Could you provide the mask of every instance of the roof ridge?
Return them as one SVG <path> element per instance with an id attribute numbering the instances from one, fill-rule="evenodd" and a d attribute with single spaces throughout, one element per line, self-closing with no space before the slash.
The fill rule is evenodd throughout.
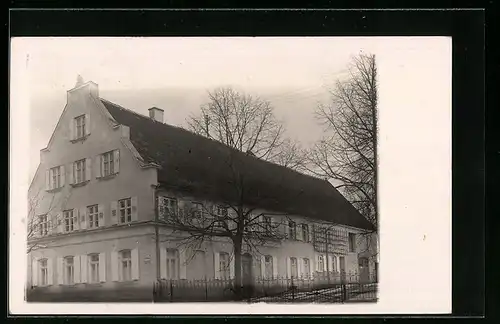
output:
<path id="1" fill-rule="evenodd" d="M 179 126 L 171 124 L 156 122 L 167 127 L 172 127 L 189 133 L 204 140 L 209 140 L 214 142 L 222 146 L 227 149 L 232 150 L 236 152 L 241 154 L 245 154 L 248 158 L 252 158 L 258 161 L 270 164 L 288 171 L 290 171 L 302 176 L 311 178 L 317 181 L 325 182 L 329 184 L 333 189 L 337 190 L 328 180 L 298 171 L 294 169 L 281 165 L 272 161 L 269 161 L 246 153 L 235 148 L 233 148 L 217 140 L 198 134 L 187 129 Z M 155 120 L 137 112 L 110 101 L 104 98 L 100 97 L 100 100 L 103 100 L 122 109 L 132 113 L 137 116 L 155 122 Z"/>

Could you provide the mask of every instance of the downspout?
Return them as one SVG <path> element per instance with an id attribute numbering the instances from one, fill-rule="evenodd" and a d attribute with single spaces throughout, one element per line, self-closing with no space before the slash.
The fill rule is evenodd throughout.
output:
<path id="1" fill-rule="evenodd" d="M 160 186 L 159 184 L 153 186 L 154 190 L 154 209 L 155 217 L 154 221 L 155 237 L 155 246 L 156 268 L 156 278 L 158 282 L 161 279 L 160 268 L 160 254 L 159 233 L 159 221 L 158 200 L 158 190 Z"/>

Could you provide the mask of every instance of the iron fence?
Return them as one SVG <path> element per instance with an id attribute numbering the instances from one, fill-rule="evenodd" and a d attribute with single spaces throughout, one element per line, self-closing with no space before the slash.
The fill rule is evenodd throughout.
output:
<path id="1" fill-rule="evenodd" d="M 373 274 L 360 276 L 354 273 L 319 273 L 313 276 L 304 276 L 287 278 L 283 277 L 269 278 L 254 278 L 251 283 L 242 284 L 241 293 L 237 296 L 233 279 L 172 280 L 160 280 L 154 285 L 153 292 L 155 302 L 188 302 L 245 300 L 249 302 L 331 302 L 370 301 L 375 301 L 377 297 L 377 289 L 376 276 Z"/>

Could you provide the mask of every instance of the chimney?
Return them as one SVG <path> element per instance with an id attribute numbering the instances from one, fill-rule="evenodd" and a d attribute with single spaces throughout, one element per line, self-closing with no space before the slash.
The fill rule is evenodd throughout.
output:
<path id="1" fill-rule="evenodd" d="M 153 119 L 158 122 L 163 123 L 164 111 L 165 110 L 155 107 L 153 107 L 148 109 L 149 113 L 149 117 Z"/>
<path id="2" fill-rule="evenodd" d="M 91 96 L 95 98 L 99 98 L 99 93 L 97 84 L 91 81 L 85 83 L 82 77 L 78 74 L 76 83 L 73 89 L 67 91 L 67 103 L 73 103 L 81 101 L 85 96 Z"/>

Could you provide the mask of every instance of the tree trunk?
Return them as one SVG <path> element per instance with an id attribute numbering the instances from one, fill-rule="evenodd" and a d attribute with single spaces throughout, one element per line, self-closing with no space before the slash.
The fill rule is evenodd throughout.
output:
<path id="1" fill-rule="evenodd" d="M 234 272 L 235 276 L 234 281 L 234 290 L 236 299 L 239 300 L 242 298 L 242 278 L 241 263 L 242 241 L 242 237 L 237 237 L 233 240 L 234 252 Z"/>

